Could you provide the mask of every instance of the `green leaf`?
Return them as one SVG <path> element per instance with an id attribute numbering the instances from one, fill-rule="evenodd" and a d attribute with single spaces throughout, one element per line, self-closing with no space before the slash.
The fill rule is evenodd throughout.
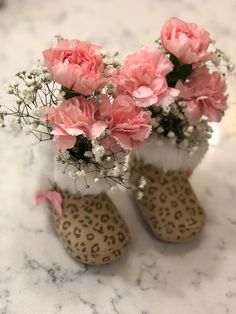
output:
<path id="1" fill-rule="evenodd" d="M 67 99 L 69 99 L 76 96 L 80 96 L 80 94 L 66 88 L 67 87 L 61 86 L 61 89 L 65 94 L 64 98 Z"/>
<path id="2" fill-rule="evenodd" d="M 91 141 L 84 137 L 85 136 L 79 135 L 81 136 L 77 136 L 75 146 L 71 149 L 69 151 L 70 155 L 78 160 L 83 159 L 81 160 L 87 161 L 90 159 L 83 154 L 87 151 L 91 151 L 92 147 Z"/>
<path id="3" fill-rule="evenodd" d="M 172 54 L 170 54 L 170 60 L 174 65 L 174 67 L 177 67 L 181 65 L 181 63 L 177 57 Z"/>
<path id="4" fill-rule="evenodd" d="M 175 87 L 177 81 L 180 80 L 185 81 L 188 76 L 192 73 L 193 69 L 191 64 L 181 64 L 177 57 L 171 54 L 170 55 L 170 59 L 171 61 L 174 65 L 173 71 L 168 74 L 166 78 L 167 78 L 167 80 L 168 86 L 173 87 Z"/>

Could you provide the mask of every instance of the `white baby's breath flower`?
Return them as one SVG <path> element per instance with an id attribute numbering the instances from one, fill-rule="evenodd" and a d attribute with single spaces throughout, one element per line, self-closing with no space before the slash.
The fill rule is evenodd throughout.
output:
<path id="1" fill-rule="evenodd" d="M 69 160 L 70 156 L 70 155 L 68 151 L 60 151 L 57 153 L 57 157 L 58 157 L 63 160 Z"/>
<path id="2" fill-rule="evenodd" d="M 158 127 L 157 130 L 158 133 L 163 133 L 164 131 L 165 130 L 161 127 Z"/>
<path id="3" fill-rule="evenodd" d="M 107 175 L 108 173 L 108 176 L 114 177 L 118 177 L 120 173 L 120 171 L 118 167 L 113 167 L 115 168 L 109 169 Z"/>
<path id="4" fill-rule="evenodd" d="M 230 74 L 231 73 L 235 70 L 235 65 L 233 63 L 229 63 L 227 66 L 227 70 Z"/>
<path id="5" fill-rule="evenodd" d="M 185 148 L 188 147 L 189 141 L 186 139 L 185 139 L 179 144 Z"/>
<path id="6" fill-rule="evenodd" d="M 71 178 L 76 179 L 78 179 L 80 177 L 84 177 L 86 176 L 86 172 L 83 170 L 73 169 L 69 171 L 68 174 Z"/>
<path id="7" fill-rule="evenodd" d="M 85 157 L 92 158 L 93 157 L 93 153 L 90 151 L 86 151 L 84 154 Z"/>
<path id="8" fill-rule="evenodd" d="M 138 191 L 137 194 L 137 199 L 140 200 L 143 198 L 144 193 L 142 191 Z"/>
<path id="9" fill-rule="evenodd" d="M 220 66 L 221 62 L 221 57 L 217 56 L 212 60 L 212 62 L 216 68 L 217 67 Z"/>
<path id="10" fill-rule="evenodd" d="M 192 126 L 188 126 L 187 131 L 190 133 L 192 133 L 194 129 L 194 127 Z"/>
<path id="11" fill-rule="evenodd" d="M 35 85 L 36 81 L 35 79 L 25 79 L 25 82 L 28 87 L 30 87 L 34 85 Z"/>
<path id="12" fill-rule="evenodd" d="M 151 121 L 151 123 L 152 127 L 157 128 L 159 126 L 159 122 L 156 118 L 152 118 Z"/>
<path id="13" fill-rule="evenodd" d="M 11 129 L 14 131 L 20 131 L 22 127 L 21 126 L 18 118 L 16 118 L 12 120 L 10 124 Z"/>
<path id="14" fill-rule="evenodd" d="M 31 87 L 28 87 L 22 90 L 20 95 L 23 99 L 25 103 L 30 105 L 34 99 L 35 95 L 35 91 L 34 86 L 29 86 Z"/>
<path id="15" fill-rule="evenodd" d="M 209 125 L 207 125 L 207 131 L 209 132 L 213 132 L 213 128 Z"/>
<path id="16" fill-rule="evenodd" d="M 76 176 L 79 177 L 85 177 L 86 175 L 86 173 L 83 169 L 81 170 L 76 171 Z"/>
<path id="17" fill-rule="evenodd" d="M 32 111 L 32 115 L 37 118 L 40 118 L 45 115 L 48 109 L 47 107 L 43 106 L 44 107 L 33 108 Z"/>
<path id="18" fill-rule="evenodd" d="M 169 138 L 174 138 L 175 137 L 175 133 L 171 131 L 169 131 L 167 135 Z"/>
<path id="19" fill-rule="evenodd" d="M 143 176 L 142 176 L 139 181 L 139 187 L 140 189 L 144 189 L 145 185 L 146 187 L 147 182 L 145 177 Z"/>
<path id="20" fill-rule="evenodd" d="M 8 94 L 12 94 L 14 91 L 14 89 L 12 85 L 7 85 L 5 88 L 6 93 Z"/>
<path id="21" fill-rule="evenodd" d="M 92 151 L 95 157 L 96 162 L 100 162 L 102 157 L 104 156 L 105 152 L 105 148 L 103 146 L 99 145 L 95 145 L 92 149 Z"/>
<path id="22" fill-rule="evenodd" d="M 34 129 L 34 125 L 32 124 L 26 124 L 23 126 L 23 130 L 25 134 L 25 135 L 29 135 Z"/>
<path id="23" fill-rule="evenodd" d="M 77 170 L 75 169 L 71 170 L 68 172 L 68 174 L 71 178 L 76 179 L 77 177 L 77 173 L 76 175 Z"/>

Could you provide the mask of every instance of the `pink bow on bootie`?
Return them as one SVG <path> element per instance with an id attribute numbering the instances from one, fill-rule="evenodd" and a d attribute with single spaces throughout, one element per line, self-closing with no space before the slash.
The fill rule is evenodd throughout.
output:
<path id="1" fill-rule="evenodd" d="M 38 191 L 35 196 L 36 205 L 39 205 L 47 201 L 48 201 L 53 204 L 53 205 L 57 211 L 60 216 L 63 216 L 62 199 L 62 197 L 60 193 L 56 191 Z"/>

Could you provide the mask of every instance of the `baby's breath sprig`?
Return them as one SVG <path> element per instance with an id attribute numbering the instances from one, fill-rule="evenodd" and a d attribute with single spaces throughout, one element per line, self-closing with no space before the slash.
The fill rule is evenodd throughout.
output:
<path id="1" fill-rule="evenodd" d="M 233 62 L 231 62 L 231 60 L 229 56 L 225 54 L 225 52 L 218 48 L 215 48 L 215 57 L 212 61 L 208 62 L 210 64 L 208 65 L 213 64 L 213 66 L 225 76 L 226 74 L 230 75 L 235 70 L 235 66 Z"/>
<path id="2" fill-rule="evenodd" d="M 12 117 L 11 126 L 16 131 L 23 130 L 27 135 L 32 134 L 40 141 L 52 140 L 51 129 L 43 118 L 48 108 L 53 105 L 57 106 L 61 100 L 61 91 L 55 82 L 52 81 L 45 66 L 38 62 L 38 65 L 29 72 L 25 71 L 17 72 L 16 77 L 17 81 L 10 84 L 7 88 L 8 94 L 16 97 L 16 105 L 12 107 L 1 106 L 0 111 L 0 115 L 1 125 L 4 126 L 6 117 Z"/>
<path id="3" fill-rule="evenodd" d="M 212 129 L 209 125 L 206 119 L 201 119 L 196 125 L 191 125 L 186 119 L 183 111 L 186 104 L 182 101 L 171 104 L 167 109 L 155 106 L 151 107 L 152 122 L 153 132 L 160 142 L 164 139 L 170 143 L 178 147 L 187 151 L 191 154 L 202 145 L 208 145 L 208 141 L 211 137 Z"/>

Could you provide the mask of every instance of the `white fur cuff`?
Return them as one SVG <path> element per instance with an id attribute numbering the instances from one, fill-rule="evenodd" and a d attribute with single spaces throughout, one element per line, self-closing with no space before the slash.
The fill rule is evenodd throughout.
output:
<path id="1" fill-rule="evenodd" d="M 149 164 L 164 171 L 174 171 L 179 170 L 184 171 L 193 170 L 200 162 L 204 156 L 208 149 L 208 145 L 204 144 L 195 151 L 191 153 L 179 148 L 174 144 L 172 144 L 166 141 L 158 142 L 157 140 L 151 139 L 138 149 L 135 150 L 135 154 L 138 159 L 143 161 L 145 164 Z"/>
<path id="2" fill-rule="evenodd" d="M 72 166 L 67 167 L 60 163 L 55 160 L 54 165 L 54 174 L 53 178 L 55 183 L 63 190 L 66 190 L 74 194 L 78 193 L 82 195 L 96 195 L 106 191 L 111 188 L 112 184 L 114 185 L 114 182 L 110 182 L 110 181 L 103 178 L 98 180 L 96 172 L 86 173 L 85 176 L 78 177 L 75 179 L 69 176 L 69 172 L 75 168 Z"/>
<path id="3" fill-rule="evenodd" d="M 35 165 L 35 176 L 37 177 L 36 182 L 35 191 L 44 190 L 51 190 L 55 183 L 60 189 L 69 191 L 69 192 L 74 194 L 79 193 L 83 195 L 100 194 L 98 193 L 104 192 L 111 188 L 114 183 L 104 179 L 96 180 L 96 172 L 87 173 L 86 176 L 77 177 L 76 180 L 69 176 L 69 172 L 75 168 L 72 166 L 67 167 L 61 163 L 56 160 L 56 151 L 53 143 L 49 142 L 50 143 L 41 143 L 37 145 L 33 146 L 34 159 Z"/>

